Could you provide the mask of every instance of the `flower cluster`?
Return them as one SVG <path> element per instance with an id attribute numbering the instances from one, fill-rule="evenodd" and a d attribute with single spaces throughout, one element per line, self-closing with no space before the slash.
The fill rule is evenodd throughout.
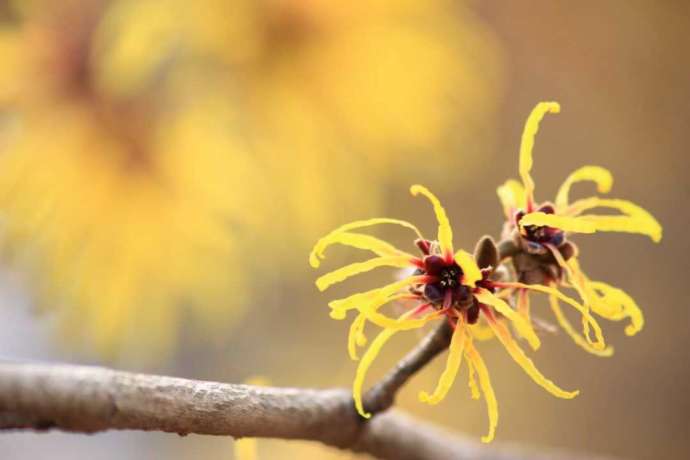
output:
<path id="1" fill-rule="evenodd" d="M 575 289 L 587 309 L 606 319 L 615 321 L 629 318 L 630 324 L 625 328 L 626 335 L 634 335 L 643 327 L 643 315 L 634 300 L 623 291 L 600 281 L 592 281 L 580 270 L 577 245 L 567 239 L 567 233 L 592 233 L 600 231 L 613 231 L 644 234 L 657 243 L 662 237 L 662 228 L 653 216 L 637 205 L 626 200 L 591 197 L 569 202 L 570 187 L 577 182 L 590 181 L 595 183 L 600 194 L 610 192 L 613 180 L 610 171 L 598 166 L 583 166 L 569 175 L 560 187 L 554 202 L 536 203 L 534 197 L 534 182 L 530 174 L 533 162 L 532 151 L 540 122 L 546 113 L 559 113 L 560 105 L 554 102 L 545 102 L 537 105 L 526 122 L 520 150 L 519 171 L 523 183 L 510 179 L 498 188 L 498 195 L 503 205 L 506 218 L 502 239 L 512 241 L 515 247 L 511 254 L 512 264 L 518 281 L 523 284 L 540 284 L 556 287 L 566 287 Z M 613 350 L 605 346 L 600 327 L 583 316 L 584 337 L 577 332 L 562 313 L 557 295 L 550 295 L 551 308 L 561 327 L 582 347 L 593 354 L 610 356 Z M 526 286 L 517 286 L 513 289 L 519 311 L 529 320 L 529 300 Z M 620 215 L 596 215 L 584 213 L 595 208 L 619 209 Z M 595 339 L 590 338 L 589 331 L 594 331 Z"/>
<path id="2" fill-rule="evenodd" d="M 351 358 L 359 361 L 353 385 L 353 397 L 357 411 L 365 418 L 371 417 L 363 404 L 363 385 L 367 371 L 385 343 L 398 331 L 419 329 L 434 321 L 448 321 L 453 329 L 446 366 L 433 393 L 419 392 L 421 402 L 436 404 L 446 396 L 459 371 L 464 357 L 469 373 L 469 386 L 475 400 L 483 393 L 488 408 L 489 432 L 481 440 L 489 443 L 494 437 L 498 416 L 497 403 L 487 368 L 475 345 L 475 341 L 495 336 L 514 360 L 536 383 L 555 396 L 568 399 L 575 397 L 579 391 L 565 391 L 542 375 L 515 340 L 508 325 L 535 350 L 541 345 L 529 312 L 529 293 L 539 292 L 548 295 L 556 318 L 564 329 L 580 346 L 597 355 L 608 356 L 613 350 L 605 345 L 601 327 L 591 312 L 612 321 L 630 317 L 631 323 L 625 330 L 630 335 L 639 331 L 643 323 L 641 312 L 633 300 L 625 293 L 604 283 L 589 280 L 579 268 L 576 246 L 566 238 L 570 232 L 620 231 L 646 234 L 657 242 L 661 236 L 661 227 L 649 213 L 627 201 L 589 198 L 568 204 L 570 185 L 583 180 L 595 181 L 601 193 L 610 190 L 612 176 L 603 168 L 588 165 L 571 174 L 559 191 L 555 204 L 533 202 L 534 183 L 530 175 L 534 138 L 541 120 L 546 113 L 559 111 L 558 103 L 540 103 L 526 122 L 520 153 L 520 172 L 522 183 L 510 179 L 497 190 L 507 217 L 499 252 L 490 237 L 483 239 L 474 254 L 453 247 L 453 231 L 445 211 L 437 197 L 421 185 L 411 186 L 411 194 L 424 196 L 432 203 L 438 224 L 436 240 L 426 239 L 415 225 L 406 221 L 389 218 L 377 218 L 353 222 L 340 227 L 318 240 L 310 255 L 310 265 L 318 268 L 328 246 L 338 244 L 373 252 L 376 256 L 364 262 L 353 263 L 323 275 L 315 281 L 320 291 L 354 276 L 380 267 L 409 268 L 409 275 L 382 287 L 329 302 L 332 318 L 343 320 L 351 310 L 357 312 L 349 331 L 348 348 Z M 361 229 L 382 224 L 400 225 L 416 232 L 415 244 L 422 254 L 417 257 L 368 234 L 358 233 Z M 582 318 L 583 334 L 577 332 L 560 309 L 560 302 L 573 306 Z M 380 311 L 387 304 L 403 300 L 411 301 L 412 307 L 396 319 Z M 359 359 L 358 348 L 368 344 L 364 331 L 367 322 L 383 328 Z M 582 214 L 595 207 L 608 207 L 620 210 L 623 215 L 605 216 Z M 581 296 L 578 300 L 562 292 L 562 287 L 572 287 Z M 510 280 L 497 270 L 502 264 L 512 267 Z M 514 299 L 512 306 L 506 299 Z"/>

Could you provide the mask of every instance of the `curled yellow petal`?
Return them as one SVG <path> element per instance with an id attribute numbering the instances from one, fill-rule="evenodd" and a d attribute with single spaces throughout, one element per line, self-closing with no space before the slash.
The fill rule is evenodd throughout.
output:
<path id="1" fill-rule="evenodd" d="M 355 306 L 358 311 L 365 316 L 367 320 L 382 328 L 406 330 L 413 329 L 423 326 L 428 321 L 437 317 L 440 313 L 436 310 L 423 318 L 415 319 L 394 319 L 378 312 L 380 307 L 392 301 L 408 296 L 410 294 L 404 293 L 400 293 L 393 295 L 400 287 L 418 283 L 418 279 L 423 277 L 410 277 L 381 289 L 378 294 Z"/>
<path id="2" fill-rule="evenodd" d="M 522 136 L 519 157 L 519 172 L 525 188 L 525 193 L 528 201 L 533 201 L 534 182 L 530 174 L 533 163 L 533 150 L 535 137 L 539 129 L 539 125 L 541 121 L 547 113 L 560 113 L 560 105 L 556 102 L 540 102 L 535 107 L 530 114 L 525 124 Z"/>
<path id="3" fill-rule="evenodd" d="M 511 287 L 522 288 L 536 291 L 547 294 L 553 295 L 563 302 L 568 304 L 576 309 L 588 323 L 595 335 L 595 341 L 590 341 L 593 347 L 602 350 L 606 347 L 602 330 L 595 318 L 590 313 L 588 308 L 584 306 L 575 300 L 564 294 L 554 287 L 534 284 L 535 285 L 516 282 L 500 283 L 500 285 Z"/>
<path id="4" fill-rule="evenodd" d="M 382 287 L 359 293 L 353 294 L 345 298 L 333 300 L 328 304 L 331 309 L 331 317 L 334 319 L 344 319 L 348 311 L 355 309 L 362 305 L 367 303 L 379 297 L 385 298 L 392 295 L 401 289 L 411 285 L 423 283 L 424 277 L 418 276 L 414 277 L 409 277 L 389 284 Z"/>
<path id="5" fill-rule="evenodd" d="M 468 361 L 477 372 L 481 388 L 486 402 L 489 422 L 489 432 L 481 438 L 482 442 L 489 443 L 494 439 L 496 427 L 498 422 L 498 407 L 495 395 L 490 379 L 489 373 L 484 362 L 471 341 L 467 341 L 465 353 Z"/>
<path id="6" fill-rule="evenodd" d="M 644 317 L 641 310 L 633 298 L 622 290 L 614 287 L 602 282 L 594 281 L 590 281 L 589 285 L 599 294 L 598 299 L 592 306 L 593 311 L 608 319 L 615 320 L 619 320 L 626 317 L 630 318 L 631 323 L 625 327 L 625 331 L 626 335 L 630 336 L 634 335 L 642 329 L 644 325 Z"/>
<path id="7" fill-rule="evenodd" d="M 401 330 L 406 330 L 419 328 L 425 324 L 431 319 L 437 318 L 440 312 L 434 312 L 422 318 L 414 319 L 396 320 L 386 315 L 382 314 L 377 311 L 381 306 L 397 298 L 393 297 L 387 297 L 385 298 L 378 298 L 359 307 L 358 310 L 365 316 L 367 320 L 382 328 Z"/>
<path id="8" fill-rule="evenodd" d="M 320 253 L 311 252 L 310 259 L 315 258 L 316 267 L 320 264 L 319 257 L 323 259 L 325 249 L 334 244 L 339 244 L 359 249 L 372 251 L 379 256 L 404 256 L 414 257 L 396 248 L 391 244 L 373 236 L 364 234 L 348 232 L 341 232 L 331 236 L 327 246 L 323 246 Z"/>
<path id="9" fill-rule="evenodd" d="M 424 195 L 432 203 L 438 222 L 438 234 L 437 238 L 439 242 L 441 253 L 445 256 L 450 256 L 453 252 L 453 245 L 452 241 L 453 237 L 452 230 L 447 215 L 438 198 L 425 187 L 421 185 L 414 185 L 409 189 L 413 196 L 420 194 Z"/>
<path id="10" fill-rule="evenodd" d="M 595 231 L 611 231 L 642 234 L 648 236 L 655 242 L 659 242 L 662 237 L 662 228 L 659 222 L 647 211 L 643 208 L 627 200 L 615 199 L 604 199 L 596 197 L 591 197 L 574 202 L 568 209 L 568 214 L 577 215 L 577 219 L 586 222 L 593 227 Z M 580 215 L 585 211 L 594 208 L 609 208 L 621 211 L 624 215 L 611 216 L 595 215 Z"/>
<path id="11" fill-rule="evenodd" d="M 318 240 L 311 252 L 309 257 L 310 265 L 316 269 L 320 264 L 320 259 L 324 259 L 324 252 L 327 247 L 333 244 L 342 243 L 342 238 L 337 235 L 352 230 L 382 224 L 392 224 L 399 225 L 412 230 L 416 233 L 419 238 L 423 238 L 421 232 L 412 224 L 403 220 L 388 218 L 372 218 L 372 219 L 356 221 L 346 224 L 334 230 L 325 236 Z"/>
<path id="12" fill-rule="evenodd" d="M 343 281 L 348 278 L 358 274 L 366 272 L 382 266 L 406 268 L 412 265 L 410 258 L 406 256 L 395 256 L 391 257 L 378 257 L 362 262 L 353 263 L 330 272 L 321 276 L 316 280 L 316 284 L 319 290 L 323 291 L 332 285 Z"/>
<path id="13" fill-rule="evenodd" d="M 552 227 L 560 229 L 564 231 L 582 233 L 594 233 L 597 229 L 594 223 L 581 217 L 567 216 L 551 214 L 547 214 L 542 212 L 532 212 L 524 216 L 520 221 L 520 226 L 523 227 L 531 225 Z"/>
<path id="14" fill-rule="evenodd" d="M 364 418 L 370 418 L 372 414 L 365 412 L 363 406 L 362 393 L 363 384 L 368 370 L 374 360 L 378 355 L 380 351 L 385 344 L 399 329 L 385 329 L 378 334 L 364 354 L 357 368 L 353 385 L 353 398 L 357 412 Z M 405 313 L 396 320 L 404 323 L 412 313 L 411 311 Z"/>
<path id="15" fill-rule="evenodd" d="M 497 188 L 497 194 L 502 205 L 506 219 L 510 219 L 513 217 L 513 213 L 518 209 L 526 209 L 526 196 L 524 186 L 518 181 L 513 179 L 509 179 L 502 185 Z"/>
<path id="16" fill-rule="evenodd" d="M 592 301 L 591 289 L 588 289 L 586 285 L 586 278 L 584 274 L 580 269 L 575 256 L 570 260 L 574 263 L 568 264 L 558 249 L 554 246 L 549 244 L 547 247 L 558 264 L 565 272 L 568 280 L 580 296 L 583 302 L 583 307 L 589 312 L 591 307 Z M 582 320 L 584 333 L 589 343 L 589 323 L 583 315 Z"/>
<path id="17" fill-rule="evenodd" d="M 494 338 L 494 334 L 492 329 L 486 324 L 482 324 L 481 320 L 468 328 L 473 339 L 481 341 L 486 341 Z"/>
<path id="18" fill-rule="evenodd" d="M 382 288 L 378 288 L 361 293 L 356 293 L 345 298 L 333 300 L 328 304 L 331 309 L 330 316 L 334 319 L 340 320 L 345 319 L 348 311 L 356 308 L 357 304 L 364 302 L 372 298 L 379 293 Z"/>
<path id="19" fill-rule="evenodd" d="M 481 303 L 492 306 L 498 312 L 512 322 L 522 337 L 524 337 L 532 348 L 536 350 L 540 347 L 541 343 L 530 323 L 528 322 L 509 305 L 504 301 L 485 289 L 481 289 L 473 295 Z"/>
<path id="20" fill-rule="evenodd" d="M 425 391 L 419 392 L 419 401 L 434 405 L 444 399 L 456 378 L 459 369 L 461 364 L 466 338 L 466 325 L 459 321 L 453 334 L 451 340 L 449 347 L 449 352 L 445 368 L 432 395 Z"/>
<path id="21" fill-rule="evenodd" d="M 570 174 L 560 187 L 556 197 L 555 204 L 558 209 L 562 209 L 569 205 L 569 194 L 571 186 L 575 183 L 583 181 L 593 181 L 597 186 L 598 193 L 608 193 L 612 187 L 613 181 L 613 177 L 609 170 L 602 167 L 588 165 L 580 168 Z"/>
<path id="22" fill-rule="evenodd" d="M 348 353 L 351 359 L 355 361 L 359 359 L 357 352 L 357 347 L 365 346 L 367 341 L 363 331 L 366 323 L 366 316 L 360 313 L 351 324 L 348 336 Z"/>
<path id="23" fill-rule="evenodd" d="M 530 305 L 530 301 L 529 296 L 527 291 L 523 289 L 519 289 L 517 292 L 517 311 L 527 322 L 531 324 Z"/>
<path id="24" fill-rule="evenodd" d="M 477 281 L 482 280 L 482 274 L 480 269 L 475 260 L 473 255 L 464 250 L 460 250 L 455 253 L 454 257 L 457 264 L 459 265 L 463 272 L 463 277 L 462 284 L 472 287 L 475 287 Z"/>
<path id="25" fill-rule="evenodd" d="M 476 400 L 480 398 L 480 394 L 479 389 L 477 385 L 476 378 L 476 372 L 472 363 L 471 359 L 466 359 L 467 364 L 468 368 L 468 385 L 470 389 L 472 399 Z M 468 336 L 468 342 L 472 339 Z"/>
<path id="26" fill-rule="evenodd" d="M 563 390 L 542 374 L 514 340 L 506 327 L 495 319 L 490 310 L 486 309 L 485 312 L 489 324 L 498 338 L 514 360 L 532 379 L 536 383 L 555 396 L 566 399 L 573 399 L 580 391 L 569 391 Z"/>
<path id="27" fill-rule="evenodd" d="M 613 355 L 613 347 L 608 346 L 603 349 L 597 349 L 591 346 L 591 345 L 583 336 L 576 332 L 562 311 L 560 307 L 558 298 L 552 295 L 549 296 L 551 308 L 560 326 L 571 338 L 575 343 L 586 351 L 597 356 L 604 357 L 608 357 Z"/>

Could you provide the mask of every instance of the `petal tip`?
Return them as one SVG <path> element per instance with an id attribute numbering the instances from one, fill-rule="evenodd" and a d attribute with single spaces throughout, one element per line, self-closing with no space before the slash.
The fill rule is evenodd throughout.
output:
<path id="1" fill-rule="evenodd" d="M 415 196 L 422 192 L 425 188 L 425 187 L 419 184 L 415 184 L 411 186 L 409 190 L 412 195 Z"/>
<path id="2" fill-rule="evenodd" d="M 315 252 L 312 252 L 309 257 L 309 263 L 312 268 L 318 268 L 320 265 L 320 261 L 318 257 Z"/>
<path id="3" fill-rule="evenodd" d="M 573 399 L 579 395 L 580 394 L 580 390 L 575 390 L 567 392 L 569 391 L 564 392 L 563 398 L 566 399 Z"/>
<path id="4" fill-rule="evenodd" d="M 329 315 L 332 319 L 339 320 L 344 320 L 346 317 L 346 313 L 343 311 L 339 309 L 332 309 Z"/>

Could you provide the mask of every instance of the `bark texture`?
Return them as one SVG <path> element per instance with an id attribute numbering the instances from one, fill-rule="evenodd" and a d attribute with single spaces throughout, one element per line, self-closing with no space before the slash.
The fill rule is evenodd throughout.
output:
<path id="1" fill-rule="evenodd" d="M 434 460 L 457 459 L 498 460 L 519 459 L 542 460 L 551 459 L 574 460 L 595 457 L 531 450 L 509 446 L 481 445 L 475 441 L 456 436 L 397 411 L 390 411 L 376 415 L 371 421 L 363 421 L 353 409 L 350 391 L 342 389 L 317 390 L 263 387 L 190 380 L 163 376 L 137 374 L 96 367 L 64 365 L 0 364 L 0 430 L 43 430 L 56 429 L 74 432 L 93 433 L 108 430 L 153 430 L 173 433 L 261 437 L 311 440 L 342 449 L 363 452 L 382 459 L 413 460 Z"/>

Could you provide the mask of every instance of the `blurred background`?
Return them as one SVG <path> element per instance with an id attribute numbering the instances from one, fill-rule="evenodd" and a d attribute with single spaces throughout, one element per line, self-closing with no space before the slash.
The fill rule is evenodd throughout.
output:
<path id="1" fill-rule="evenodd" d="M 622 323 L 604 325 L 616 353 L 609 360 L 585 354 L 562 334 L 548 337 L 534 358 L 541 370 L 565 388 L 579 388 L 582 394 L 572 402 L 551 398 L 529 380 L 497 343 L 481 346 L 492 375 L 501 413 L 496 441 L 541 445 L 641 459 L 690 457 L 687 415 L 690 408 L 689 310 L 681 288 L 688 270 L 688 161 L 690 105 L 690 4 L 682 1 L 526 2 L 271 0 L 21 0 L 0 2 L 0 359 L 99 364 L 129 370 L 234 382 L 260 374 L 278 386 L 350 386 L 355 367 L 345 352 L 347 324 L 329 319 L 326 302 L 335 296 L 376 286 L 395 275 L 386 269 L 352 280 L 324 295 L 317 292 L 306 255 L 316 239 L 343 222 L 380 215 L 411 220 L 430 235 L 436 226 L 428 204 L 407 194 L 410 183 L 424 183 L 442 198 L 454 225 L 457 245 L 470 249 L 485 232 L 498 236 L 503 218 L 494 188 L 517 173 L 517 152 L 524 119 L 538 100 L 558 100 L 563 113 L 546 119 L 535 146 L 537 199 L 550 199 L 569 171 L 588 163 L 611 168 L 616 179 L 612 196 L 633 200 L 653 212 L 665 228 L 660 246 L 641 236 L 608 234 L 577 236 L 586 273 L 628 291 L 646 312 L 646 327 L 637 337 L 624 337 Z M 233 458 L 232 439 L 125 432 L 93 436 L 21 433 L 0 435 L 1 459 Z M 471 400 L 462 376 L 444 403 L 431 408 L 415 402 L 418 390 L 432 388 L 444 363 L 440 360 L 417 376 L 400 396 L 400 405 L 417 416 L 479 438 L 487 427 L 484 403 Z M 260 440 L 259 459 L 356 458 L 305 443 Z M 371 371 L 370 382 L 385 372 L 420 336 L 402 335 L 388 346 Z M 361 255 L 334 248 L 323 267 L 334 268 Z M 384 227 L 377 234 L 411 249 L 410 234 Z M 532 307 L 549 320 L 543 299 Z M 575 193 L 589 194 L 585 184 Z"/>

